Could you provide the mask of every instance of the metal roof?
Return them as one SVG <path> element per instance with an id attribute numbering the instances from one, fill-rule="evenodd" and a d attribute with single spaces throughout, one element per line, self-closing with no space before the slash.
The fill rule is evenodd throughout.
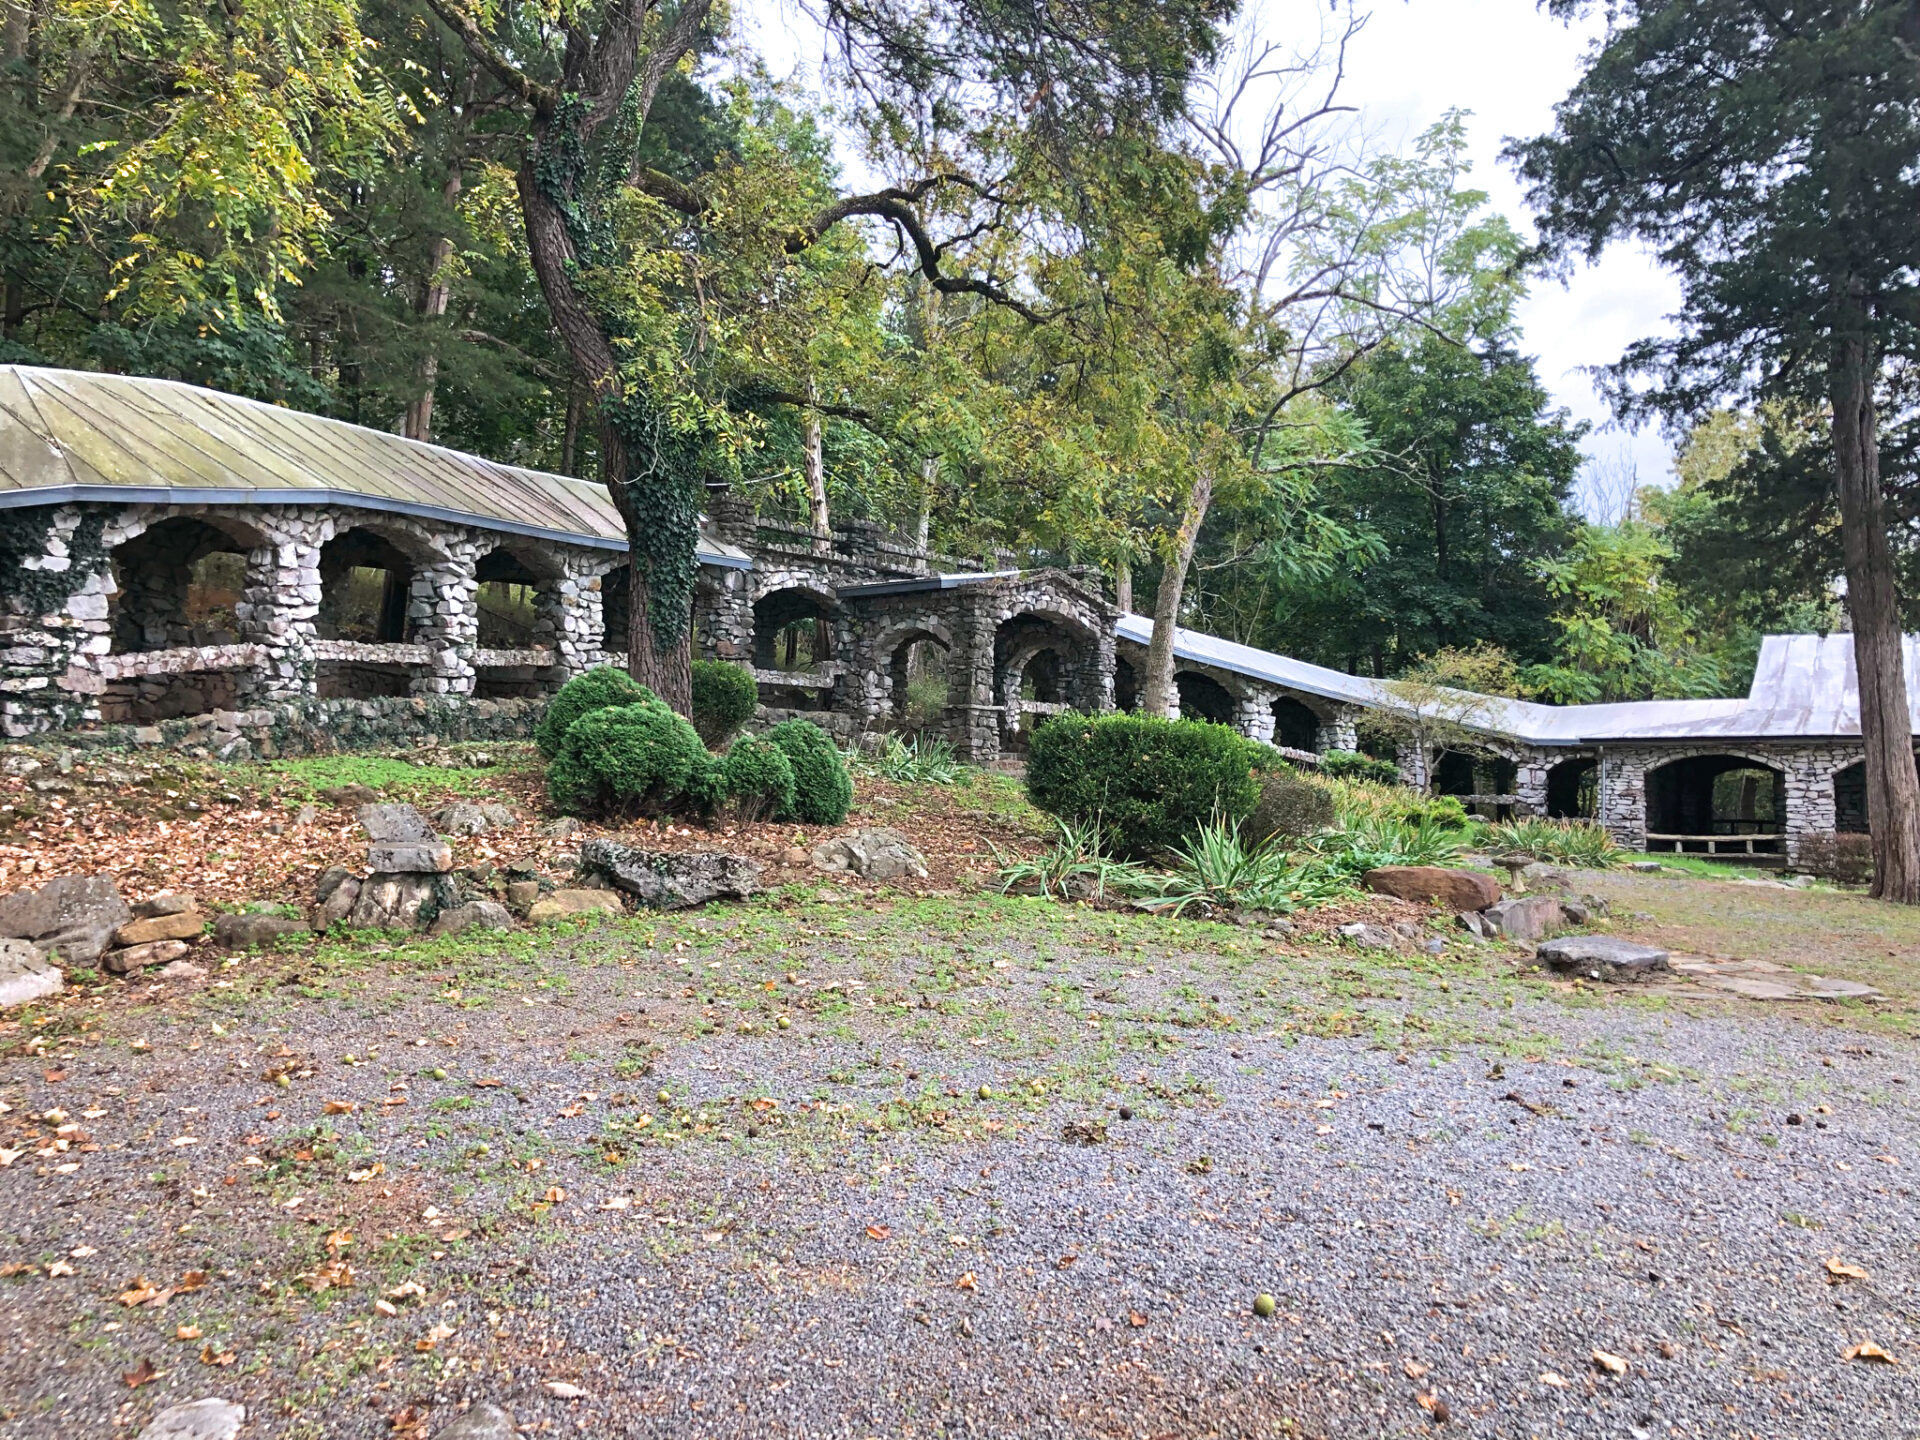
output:
<path id="1" fill-rule="evenodd" d="M 0 367 L 0 508 L 80 501 L 250 505 L 338 504 L 478 527 L 607 550 L 626 549 L 625 527 L 602 486 L 578 479 L 506 464 L 385 432 L 172 381 L 14 365 Z M 697 552 L 703 564 L 750 569 L 747 553 L 703 535 Z"/>
<path id="2" fill-rule="evenodd" d="M 988 572 L 949 572 L 895 581 L 863 583 L 838 587 L 836 594 L 843 598 L 865 598 L 908 593 L 942 591 L 979 583 L 1016 578 L 1025 573 L 1017 569 Z"/>
<path id="3" fill-rule="evenodd" d="M 1543 746 L 1569 746 L 1642 740 L 1850 738 L 1859 735 L 1859 707 L 1851 634 L 1765 636 L 1750 693 L 1745 697 L 1558 706 L 1487 696 L 1468 722 L 1472 728 Z M 1182 628 L 1175 631 L 1175 658 L 1220 669 L 1301 693 L 1371 708 L 1395 708 L 1399 702 L 1387 684 Z M 1905 676 L 1916 735 L 1920 735 L 1920 636 L 1908 635 L 1904 640 Z M 1152 619 L 1131 614 L 1120 616 L 1116 627 L 1119 638 L 1144 646 L 1151 640 Z"/>

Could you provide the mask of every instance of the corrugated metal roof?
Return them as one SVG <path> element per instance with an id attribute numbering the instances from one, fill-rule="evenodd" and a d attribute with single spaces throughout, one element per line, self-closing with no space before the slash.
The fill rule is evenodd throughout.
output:
<path id="1" fill-rule="evenodd" d="M 1641 740 L 1826 738 L 1859 736 L 1859 707 L 1851 634 L 1765 636 L 1750 693 L 1745 697 L 1558 706 L 1488 696 L 1472 719 L 1472 727 L 1534 744 L 1564 746 Z M 1175 657 L 1312 695 L 1371 708 L 1393 708 L 1396 703 L 1392 688 L 1370 678 L 1352 675 L 1182 628 L 1175 631 Z M 1920 636 L 1905 636 L 1905 677 L 1916 734 L 1920 736 Z M 1116 622 L 1119 637 L 1145 647 L 1151 639 L 1152 619 L 1129 613 Z"/>
<path id="2" fill-rule="evenodd" d="M 172 381 L 21 366 L 0 366 L 0 508 L 74 500 L 195 504 L 345 504 L 612 550 L 626 549 L 624 525 L 603 488 L 583 480 L 506 464 L 400 436 Z M 742 569 L 752 564 L 745 552 L 703 535 L 699 552 L 702 563 Z"/>

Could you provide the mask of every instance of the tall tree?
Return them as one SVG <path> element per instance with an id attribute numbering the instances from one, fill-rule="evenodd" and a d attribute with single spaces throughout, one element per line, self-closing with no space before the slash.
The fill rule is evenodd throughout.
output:
<path id="1" fill-rule="evenodd" d="M 1916 777 L 1898 595 L 1880 468 L 1878 394 L 1888 370 L 1920 349 L 1920 166 L 1920 66 L 1914 62 L 1915 13 L 1910 5 L 1813 3 L 1784 10 L 1743 0 L 1627 0 L 1609 9 L 1610 32 L 1558 113 L 1555 132 L 1513 148 L 1551 252 L 1596 255 L 1615 237 L 1632 236 L 1652 245 L 1683 286 L 1679 334 L 1632 346 L 1617 369 L 1619 408 L 1698 417 L 1728 398 L 1788 397 L 1822 406 L 1827 418 L 1855 655 L 1875 864 L 1874 893 L 1905 903 L 1920 903 L 1920 777 Z M 1585 9 L 1584 0 L 1553 0 L 1563 14 Z"/>
<path id="2" fill-rule="evenodd" d="M 598 401 L 600 473 L 627 525 L 632 559 L 630 667 L 679 710 L 689 706 L 689 613 L 702 486 L 727 475 L 732 456 L 725 396 L 700 396 L 665 381 L 657 348 L 651 372 L 627 354 L 642 316 L 629 301 L 656 261 L 719 242 L 765 245 L 791 256 L 804 253 L 846 222 L 866 217 L 893 231 L 902 255 L 938 290 L 1019 305 L 1004 276 L 967 270 L 968 236 L 1003 225 L 1018 203 L 1018 169 L 1038 158 L 1058 166 L 1115 124 L 1162 120 L 1177 106 L 1194 60 L 1211 52 L 1221 0 L 1160 4 L 1129 0 L 1094 11 L 1024 0 L 830 0 L 825 9 L 837 70 L 861 104 L 878 157 L 892 163 L 896 182 L 805 207 L 760 192 L 752 205 L 727 183 L 687 183 L 652 166 L 638 147 L 663 80 L 692 55 L 713 19 L 711 0 L 613 0 L 509 6 L 497 0 L 428 0 L 437 15 L 516 101 L 526 123 L 516 182 L 529 257 L 571 361 Z M 646 208 L 675 217 L 679 234 L 666 244 Z M 958 219 L 946 235 L 934 228 L 946 214 Z"/>

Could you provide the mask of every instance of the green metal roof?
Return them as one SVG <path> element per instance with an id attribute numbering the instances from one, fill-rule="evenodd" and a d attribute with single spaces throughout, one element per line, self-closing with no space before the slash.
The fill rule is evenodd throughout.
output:
<path id="1" fill-rule="evenodd" d="M 470 525 L 603 549 L 626 550 L 625 528 L 603 487 L 580 479 L 508 465 L 385 432 L 172 381 L 14 365 L 0 367 L 0 509 L 77 500 L 185 504 L 338 504 Z M 752 564 L 744 552 L 703 535 L 698 553 L 702 563 L 744 569 Z"/>

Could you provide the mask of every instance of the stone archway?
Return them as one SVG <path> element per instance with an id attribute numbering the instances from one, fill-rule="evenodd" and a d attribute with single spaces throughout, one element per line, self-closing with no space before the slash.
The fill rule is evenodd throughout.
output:
<path id="1" fill-rule="evenodd" d="M 1596 757 L 1584 756 L 1564 760 L 1550 767 L 1546 772 L 1545 791 L 1545 809 L 1548 818 L 1593 820 L 1598 816 L 1598 791 L 1599 763 Z"/>
<path id="2" fill-rule="evenodd" d="M 792 585 L 763 593 L 753 606 L 753 666 L 761 686 L 761 701 L 773 709 L 832 710 L 836 683 L 842 668 L 838 654 L 839 606 L 832 592 L 807 585 Z"/>
<path id="3" fill-rule="evenodd" d="M 1785 772 L 1778 766 L 1738 753 L 1688 755 L 1647 770 L 1645 784 L 1648 849 L 1715 854 L 1781 854 L 1787 825 Z"/>
<path id="4" fill-rule="evenodd" d="M 552 691 L 564 678 L 560 644 L 566 629 L 565 599 L 561 592 L 562 568 L 536 545 L 502 542 L 477 558 L 474 571 L 475 643 L 473 695 L 482 699 L 534 698 Z"/>
<path id="5" fill-rule="evenodd" d="M 916 732 L 938 728 L 947 708 L 949 693 L 947 664 L 951 643 L 929 629 L 914 629 L 892 641 L 886 655 L 888 683 L 888 714 L 894 725 Z"/>
<path id="6" fill-rule="evenodd" d="M 994 700 L 1002 714 L 1002 750 L 1022 751 L 1033 726 L 1046 717 L 1069 709 L 1098 710 L 1104 688 L 1092 637 L 1079 619 L 1054 610 L 1024 609 L 998 624 L 994 644 Z"/>
<path id="7" fill-rule="evenodd" d="M 1179 710 L 1182 718 L 1232 726 L 1235 717 L 1236 701 L 1234 695 L 1220 681 L 1198 671 L 1184 670 L 1176 673 L 1174 680 L 1179 699 Z"/>
<path id="8" fill-rule="evenodd" d="M 1318 751 L 1321 722 L 1320 716 L 1303 702 L 1291 696 L 1282 695 L 1272 702 L 1271 708 L 1274 722 L 1273 742 L 1276 746 L 1303 751 Z"/>

